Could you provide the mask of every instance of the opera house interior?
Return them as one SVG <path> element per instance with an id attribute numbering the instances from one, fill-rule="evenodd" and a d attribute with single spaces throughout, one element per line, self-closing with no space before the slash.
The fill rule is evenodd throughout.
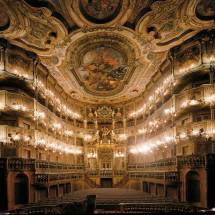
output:
<path id="1" fill-rule="evenodd" d="M 73 214 L 136 213 L 151 214 L 160 213 L 211 212 L 215 210 L 215 0 L 0 0 L 0 214 Z"/>

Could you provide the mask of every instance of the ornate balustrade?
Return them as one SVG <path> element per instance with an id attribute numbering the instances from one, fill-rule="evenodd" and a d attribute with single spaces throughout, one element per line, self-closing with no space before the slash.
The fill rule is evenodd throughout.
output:
<path id="1" fill-rule="evenodd" d="M 203 155 L 190 155 L 188 156 L 178 156 L 177 158 L 177 162 L 178 168 L 180 168 L 186 166 L 198 168 L 199 167 L 206 167 L 206 161 L 207 157 Z"/>
<path id="2" fill-rule="evenodd" d="M 161 183 L 173 183 L 178 182 L 179 178 L 179 176 L 178 172 L 148 172 L 144 172 L 140 171 L 142 172 L 130 172 L 129 174 L 129 178 L 132 179 L 143 179 L 155 181 Z"/>
<path id="3" fill-rule="evenodd" d="M 99 174 L 99 170 L 86 170 L 86 174 L 88 177 L 92 177 L 100 175 Z"/>
<path id="4" fill-rule="evenodd" d="M 184 167 L 185 166 L 196 168 L 205 168 L 209 166 L 214 166 L 215 158 L 215 154 L 207 154 L 205 155 L 197 155 L 179 156 L 172 158 L 171 158 L 160 160 L 156 162 L 145 163 L 133 164 L 129 164 L 128 166 L 128 170 L 130 174 L 136 173 L 145 174 L 148 170 L 153 171 L 158 170 L 164 173 L 165 171 L 165 177 L 170 180 L 175 177 L 176 177 L 173 173 L 177 171 L 179 169 Z M 172 166 L 176 171 L 170 171 Z"/>
<path id="5" fill-rule="evenodd" d="M 145 163 L 135 164 L 129 164 L 128 166 L 128 170 L 129 172 L 138 171 L 156 170 L 170 171 L 175 170 L 176 170 L 177 162 L 176 163 L 176 158 L 170 158 L 168 159 L 160 160 L 156 162 Z"/>
<path id="6" fill-rule="evenodd" d="M 34 178 L 34 184 L 39 185 L 47 185 L 51 183 L 56 183 L 54 182 L 65 180 L 69 181 L 74 180 L 78 180 L 83 178 L 83 174 L 77 173 L 66 173 L 62 174 L 36 174 Z"/>
<path id="7" fill-rule="evenodd" d="M 46 173 L 66 173 L 71 173 L 75 172 L 77 174 L 83 172 L 84 167 L 83 165 L 65 164 L 52 162 L 44 161 L 40 161 L 33 159 L 13 158 L 0 158 L 0 169 L 8 170 L 13 171 L 17 171 L 26 170 L 34 172 L 38 174 L 45 172 Z"/>
<path id="8" fill-rule="evenodd" d="M 100 177 L 112 177 L 113 175 L 113 171 L 111 170 L 100 170 L 99 174 L 100 172 Z"/>
<path id="9" fill-rule="evenodd" d="M 125 170 L 114 170 L 113 172 L 114 176 L 125 176 L 127 174 Z"/>

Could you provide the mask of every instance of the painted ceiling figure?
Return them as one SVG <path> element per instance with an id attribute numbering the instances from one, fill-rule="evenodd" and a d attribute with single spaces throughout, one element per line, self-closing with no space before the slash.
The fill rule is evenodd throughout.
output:
<path id="1" fill-rule="evenodd" d="M 119 3 L 119 1 L 113 0 L 88 0 L 86 1 L 82 0 L 82 4 L 86 7 L 85 8 L 89 15 L 94 16 L 98 18 L 104 18 L 112 14 L 117 7 Z"/>
<path id="2" fill-rule="evenodd" d="M 107 47 L 99 47 L 95 49 L 88 52 L 84 55 L 83 60 L 82 66 L 78 69 L 78 71 L 86 85 L 91 89 L 101 91 L 106 91 L 113 90 L 117 87 L 119 83 L 123 78 L 125 74 L 125 70 L 123 65 L 124 61 L 120 53 L 117 51 L 111 48 Z"/>

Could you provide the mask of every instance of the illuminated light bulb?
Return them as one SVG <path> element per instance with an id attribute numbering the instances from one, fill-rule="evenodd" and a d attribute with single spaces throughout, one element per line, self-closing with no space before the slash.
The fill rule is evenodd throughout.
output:
<path id="1" fill-rule="evenodd" d="M 21 138 L 20 134 L 16 134 L 13 138 L 13 140 L 17 141 L 21 139 Z"/>
<path id="2" fill-rule="evenodd" d="M 188 101 L 185 101 L 181 104 L 182 105 L 180 106 L 184 108 L 188 106 Z"/>
<path id="3" fill-rule="evenodd" d="M 162 142 L 159 140 L 157 140 L 156 143 L 157 146 L 162 145 Z"/>
<path id="4" fill-rule="evenodd" d="M 90 153 L 88 153 L 87 156 L 89 158 L 96 158 L 97 156 L 97 154 L 92 152 Z"/>
<path id="5" fill-rule="evenodd" d="M 61 129 L 62 125 L 59 123 L 54 123 L 53 126 L 55 129 Z"/>
<path id="6" fill-rule="evenodd" d="M 139 129 L 138 132 L 140 134 L 144 134 L 148 131 L 144 128 L 143 129 Z"/>
<path id="7" fill-rule="evenodd" d="M 20 109 L 20 105 L 16 104 L 14 106 L 13 104 L 13 108 L 16 110 L 19 110 Z"/>
<path id="8" fill-rule="evenodd" d="M 169 114 L 170 113 L 170 109 L 165 109 L 164 112 L 165 114 Z"/>
<path id="9" fill-rule="evenodd" d="M 45 118 L 45 113 L 43 112 L 35 111 L 34 113 L 35 117 L 43 119 Z"/>
<path id="10" fill-rule="evenodd" d="M 138 153 L 137 149 L 133 148 L 129 150 L 131 152 L 129 153 L 136 154 Z"/>
<path id="11" fill-rule="evenodd" d="M 174 108 L 168 108 L 170 109 L 165 109 L 164 112 L 166 115 L 170 115 L 168 114 L 174 115 L 175 113 L 175 112 Z"/>
<path id="12" fill-rule="evenodd" d="M 193 132 L 192 130 L 192 135 L 195 136 L 199 134 L 199 131 L 194 130 Z"/>
<path id="13" fill-rule="evenodd" d="M 174 138 L 169 136 L 167 136 L 163 138 L 166 140 L 164 141 L 168 143 L 174 140 Z"/>
<path id="14" fill-rule="evenodd" d="M 215 59 L 212 55 L 209 59 L 211 61 L 215 61 Z"/>
<path id="15" fill-rule="evenodd" d="M 190 103 L 190 105 L 196 105 L 200 103 L 196 100 L 191 100 Z"/>
<path id="16" fill-rule="evenodd" d="M 153 126 L 154 123 L 151 121 L 149 122 L 149 126 Z"/>
<path id="17" fill-rule="evenodd" d="M 23 74 L 23 77 L 27 79 L 29 79 L 31 77 L 27 74 Z"/>
<path id="18" fill-rule="evenodd" d="M 45 139 L 41 139 L 37 141 L 37 144 L 42 145 L 46 144 L 45 143 Z"/>
<path id="19" fill-rule="evenodd" d="M 195 67 L 194 63 L 193 65 L 192 63 L 189 68 L 191 69 Z"/>
<path id="20" fill-rule="evenodd" d="M 185 139 L 187 137 L 186 133 L 183 133 L 178 136 L 182 139 Z"/>
<path id="21" fill-rule="evenodd" d="M 27 108 L 24 106 L 21 107 L 22 111 L 26 111 Z"/>
<path id="22" fill-rule="evenodd" d="M 120 141 L 127 140 L 127 135 L 125 134 L 119 134 L 118 138 L 119 138 Z"/>
<path id="23" fill-rule="evenodd" d="M 71 136 L 75 133 L 71 130 L 66 130 L 65 133 L 65 135 L 70 136 Z"/>
<path id="24" fill-rule="evenodd" d="M 142 153 L 147 153 L 150 149 L 150 147 L 145 145 L 139 148 L 138 149 L 139 152 Z"/>
<path id="25" fill-rule="evenodd" d="M 31 139 L 30 138 L 29 136 L 24 136 L 24 138 L 23 138 L 25 142 L 27 142 Z"/>
<path id="26" fill-rule="evenodd" d="M 213 95 L 205 97 L 205 102 L 208 103 L 215 103 L 215 95 Z"/>
<path id="27" fill-rule="evenodd" d="M 83 138 L 84 138 L 85 141 L 90 141 L 92 138 L 93 137 L 89 134 L 85 134 Z"/>
<path id="28" fill-rule="evenodd" d="M 116 158 L 121 158 L 125 157 L 124 153 L 120 152 L 116 152 L 115 155 Z"/>
<path id="29" fill-rule="evenodd" d="M 128 116 L 133 117 L 137 114 L 134 112 L 133 112 Z"/>

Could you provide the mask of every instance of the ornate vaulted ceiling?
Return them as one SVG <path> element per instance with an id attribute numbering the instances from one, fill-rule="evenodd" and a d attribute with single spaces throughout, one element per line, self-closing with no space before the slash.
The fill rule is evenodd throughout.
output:
<path id="1" fill-rule="evenodd" d="M 171 47 L 179 44 L 204 29 L 214 28 L 215 8 L 214 0 L 163 0 L 159 1 L 153 0 L 63 0 L 59 1 L 53 0 L 0 0 L 0 37 L 4 37 L 12 43 L 34 52 L 38 54 L 42 63 L 46 66 L 62 86 L 71 96 L 80 101 L 99 104 L 104 103 L 119 103 L 136 97 L 143 93 L 153 74 L 157 72 L 160 64 L 166 59 L 168 51 Z"/>

